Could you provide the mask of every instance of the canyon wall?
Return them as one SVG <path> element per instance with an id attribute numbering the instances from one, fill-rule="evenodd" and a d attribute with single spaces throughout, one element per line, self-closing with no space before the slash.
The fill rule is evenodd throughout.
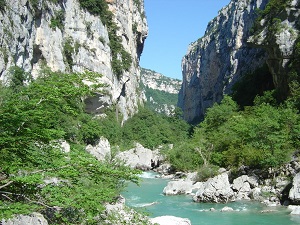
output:
<path id="1" fill-rule="evenodd" d="M 143 100 L 143 95 L 138 92 L 140 77 L 139 60 L 148 31 L 147 22 L 145 17 L 143 0 L 104 0 L 103 4 L 108 4 L 108 9 L 112 14 L 113 23 L 117 28 L 116 34 L 121 43 L 124 50 L 130 55 L 131 61 L 127 69 L 118 74 L 114 70 L 112 63 L 113 59 L 113 48 L 112 37 L 109 32 L 111 28 L 105 22 L 105 15 L 97 15 L 83 8 L 78 0 L 15 0 L 6 2 L 5 6 L 1 6 L 0 17 L 0 79 L 5 83 L 9 76 L 9 69 L 13 66 L 21 67 L 35 77 L 39 76 L 41 70 L 45 65 L 53 71 L 59 71 L 65 73 L 90 71 L 102 74 L 99 83 L 106 83 L 105 94 L 99 90 L 95 97 L 86 99 L 88 112 L 101 113 L 106 106 L 115 106 L 125 120 L 137 111 L 138 106 Z M 118 60 L 122 62 L 121 55 L 117 55 Z"/>
<path id="2" fill-rule="evenodd" d="M 182 60 L 182 65 L 183 83 L 179 95 L 178 105 L 183 111 L 184 119 L 189 122 L 196 123 L 203 120 L 207 108 L 211 107 L 216 102 L 220 102 L 225 94 L 231 94 L 233 85 L 238 81 L 246 74 L 250 74 L 267 64 L 273 80 L 275 87 L 280 89 L 283 80 L 287 73 L 286 67 L 288 61 L 292 54 L 295 41 L 298 35 L 297 20 L 299 13 L 298 2 L 289 0 L 286 8 L 279 13 L 281 17 L 279 24 L 281 28 L 276 32 L 271 35 L 267 35 L 270 25 L 264 17 L 260 22 L 260 27 L 257 31 L 253 31 L 254 25 L 258 16 L 257 10 L 264 10 L 269 0 L 232 0 L 229 4 L 221 9 L 218 14 L 208 25 L 204 36 L 196 41 L 189 45 L 187 53 Z"/>

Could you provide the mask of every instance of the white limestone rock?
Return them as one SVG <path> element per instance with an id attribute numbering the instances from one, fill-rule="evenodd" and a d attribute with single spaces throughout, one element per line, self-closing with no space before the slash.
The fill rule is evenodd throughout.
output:
<path id="1" fill-rule="evenodd" d="M 144 148 L 141 144 L 137 143 L 136 144 L 135 148 L 131 149 L 130 150 L 121 152 L 116 155 L 116 158 L 124 162 L 124 163 L 132 168 L 136 168 L 144 170 L 148 170 L 152 168 L 151 164 L 151 160 L 155 162 L 156 164 L 159 160 L 160 162 L 162 161 L 162 157 L 161 156 L 157 150 L 153 151 L 150 149 Z"/>
<path id="2" fill-rule="evenodd" d="M 176 181 L 172 181 L 168 182 L 167 186 L 163 189 L 163 193 L 166 195 L 175 195 L 184 194 L 188 194 L 192 193 L 193 187 L 193 183 L 192 181 L 178 180 Z"/>
<path id="3" fill-rule="evenodd" d="M 300 215 L 300 206 L 298 205 L 290 205 L 289 204 L 288 209 L 291 210 L 291 213 L 289 214 L 294 215 Z"/>
<path id="4" fill-rule="evenodd" d="M 230 212 L 234 211 L 234 209 L 230 207 L 226 206 L 224 207 L 219 211 L 224 212 Z"/>
<path id="5" fill-rule="evenodd" d="M 234 200 L 234 193 L 230 186 L 227 173 L 223 173 L 213 178 L 211 178 L 205 182 L 203 184 L 196 193 L 196 195 L 192 199 L 196 202 L 209 202 L 222 203 Z"/>
<path id="6" fill-rule="evenodd" d="M 218 16 L 213 19 L 208 25 L 204 36 L 189 45 L 186 55 L 182 58 L 182 68 L 183 80 L 182 87 L 179 93 L 178 105 L 183 111 L 183 118 L 189 122 L 202 120 L 207 108 L 212 106 L 214 102 L 220 102 L 225 94 L 231 94 L 233 85 L 245 74 L 252 73 L 259 68 L 266 64 L 271 74 L 274 85 L 281 92 L 286 93 L 288 81 L 286 80 L 291 69 L 288 67 L 290 60 L 294 58 L 293 52 L 296 40 L 299 34 L 298 24 L 297 20 L 300 14 L 299 6 L 296 0 L 289 2 L 286 8 L 281 11 L 277 16 L 280 20 L 277 31 L 270 35 L 270 28 L 266 20 L 262 19 L 260 23 L 263 29 L 258 31 L 252 37 L 250 32 L 257 17 L 257 9 L 264 9 L 269 0 L 250 1 L 248 0 L 231 0 L 229 4 L 220 10 Z"/>
<path id="7" fill-rule="evenodd" d="M 81 8 L 78 0 L 69 0 L 62 3 L 53 3 L 53 1 L 43 1 L 43 4 L 39 4 L 39 13 L 34 13 L 29 0 L 21 0 L 17 1 L 6 1 L 5 11 L 0 14 L 0 38 L 1 42 L 0 57 L 0 80 L 7 81 L 9 68 L 16 65 L 22 68 L 27 72 L 31 73 L 36 79 L 40 74 L 40 70 L 45 63 L 52 71 L 71 72 L 83 72 L 87 70 L 104 75 L 97 82 L 106 84 L 105 93 L 100 91 L 92 98 L 87 99 L 87 111 L 99 114 L 103 112 L 103 108 L 113 105 L 116 105 L 124 121 L 137 112 L 138 106 L 144 102 L 144 94 L 138 91 L 140 80 L 140 69 L 138 65 L 139 60 L 148 31 L 147 22 L 144 13 L 144 1 L 139 1 L 138 5 L 131 0 L 109 1 L 109 8 L 112 12 L 115 23 L 119 27 L 118 34 L 121 38 L 124 49 L 130 54 L 133 62 L 128 71 L 124 71 L 119 80 L 113 72 L 111 63 L 112 55 L 109 43 L 108 27 L 104 25 L 99 16 L 95 16 Z M 51 21 L 58 11 L 63 11 L 65 17 L 62 28 L 51 28 Z M 68 65 L 64 52 L 64 46 L 68 41 L 74 49 L 71 57 L 74 65 Z M 135 30 L 131 29 L 136 26 Z"/>
<path id="8" fill-rule="evenodd" d="M 99 161 L 103 161 L 107 159 L 108 161 L 111 157 L 111 149 L 110 144 L 107 138 L 101 137 L 99 141 L 95 146 L 89 145 L 86 146 L 86 151 L 90 153 L 92 155 L 96 157 Z"/>
<path id="9" fill-rule="evenodd" d="M 191 225 L 191 224 L 190 220 L 186 218 L 182 218 L 173 216 L 159 216 L 161 217 L 156 217 L 149 220 L 154 224 L 165 225 Z"/>
<path id="10" fill-rule="evenodd" d="M 289 195 L 289 199 L 293 201 L 294 202 L 300 202 L 300 173 L 297 173 L 295 177 L 293 179 L 292 188 L 290 190 Z"/>
<path id="11" fill-rule="evenodd" d="M 26 224 L 35 225 L 48 225 L 48 223 L 46 219 L 44 218 L 42 214 L 38 213 L 33 213 L 30 215 L 18 215 L 11 219 L 5 220 L 7 221 L 3 220 L 1 222 L 2 225 L 28 225 Z"/>
<path id="12" fill-rule="evenodd" d="M 250 199 L 250 195 L 252 188 L 258 187 L 258 180 L 256 177 L 252 176 L 250 177 L 246 175 L 243 175 L 233 180 L 232 188 L 236 193 L 236 199 L 240 200 L 243 199 Z"/>

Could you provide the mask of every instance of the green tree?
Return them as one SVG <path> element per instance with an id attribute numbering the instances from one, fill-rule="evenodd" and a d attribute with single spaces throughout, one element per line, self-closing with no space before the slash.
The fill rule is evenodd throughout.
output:
<path id="1" fill-rule="evenodd" d="M 82 74 L 66 74 L 51 72 L 46 69 L 39 78 L 24 86 L 17 92 L 11 91 L 12 87 L 1 87 L 0 130 L 0 218 L 6 218 L 16 213 L 28 213 L 34 211 L 43 212 L 51 222 L 69 224 L 91 224 L 101 212 L 104 203 L 113 201 L 123 186 L 125 180 L 131 180 L 137 182 L 136 172 L 122 165 L 101 163 L 84 150 L 83 141 L 90 143 L 98 138 L 97 125 L 91 116 L 85 115 L 82 99 L 87 96 L 91 96 L 100 85 L 88 86 L 82 80 L 94 81 L 100 75 L 89 72 Z M 57 144 L 59 139 L 68 140 L 72 144 L 70 153 L 64 153 Z M 91 127 L 82 126 L 83 124 L 92 125 Z"/>
<path id="2" fill-rule="evenodd" d="M 256 168 L 265 168 L 278 166 L 287 161 L 292 152 L 299 146 L 299 125 L 299 116 L 293 107 L 282 106 L 278 107 L 256 100 L 259 104 L 252 107 L 246 107 L 244 111 L 235 112 L 236 108 L 228 98 L 219 105 L 216 105 L 208 111 L 205 119 L 201 125 L 195 129 L 193 139 L 199 142 L 199 147 L 203 149 L 204 153 L 208 149 L 213 145 L 213 151 L 211 157 L 211 162 L 220 166 L 236 166 L 247 165 Z"/>

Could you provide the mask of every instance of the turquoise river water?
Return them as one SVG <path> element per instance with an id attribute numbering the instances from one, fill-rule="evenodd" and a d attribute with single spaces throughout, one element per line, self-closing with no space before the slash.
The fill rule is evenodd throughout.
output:
<path id="1" fill-rule="evenodd" d="M 162 193 L 163 188 L 167 185 L 168 180 L 166 179 L 155 178 L 155 174 L 151 172 L 145 172 L 141 175 L 142 181 L 140 186 L 130 183 L 127 188 L 122 194 L 126 199 L 126 205 L 148 213 L 150 217 L 154 217 L 166 215 L 170 215 L 185 218 L 189 218 L 193 225 L 300 225 L 300 216 L 293 216 L 289 214 L 290 212 L 284 207 L 267 207 L 264 205 L 257 202 L 250 201 L 234 202 L 226 204 L 196 203 L 192 201 L 192 197 L 183 195 L 177 196 L 164 196 Z M 232 212 L 220 212 L 221 209 L 227 205 L 235 210 Z M 262 213 L 263 210 L 272 210 L 272 212 L 268 212 Z M 215 211 L 210 211 L 209 208 L 215 208 Z"/>

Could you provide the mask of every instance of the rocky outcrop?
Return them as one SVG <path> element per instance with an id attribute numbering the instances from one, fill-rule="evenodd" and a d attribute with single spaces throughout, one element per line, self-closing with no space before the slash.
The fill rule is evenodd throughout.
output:
<path id="1" fill-rule="evenodd" d="M 222 174 L 210 179 L 202 184 L 196 193 L 196 195 L 192 199 L 196 202 L 208 202 L 221 203 L 225 203 L 229 201 L 234 200 L 234 193 L 230 186 L 227 173 L 222 173 Z"/>
<path id="2" fill-rule="evenodd" d="M 145 171 L 151 169 L 161 162 L 163 161 L 163 159 L 158 150 L 153 150 L 153 151 L 144 147 L 138 143 L 136 143 L 136 146 L 130 150 L 121 152 L 116 155 L 116 159 L 123 161 L 126 165 L 132 167 L 130 168 L 135 168 L 140 169 Z"/>
<path id="3" fill-rule="evenodd" d="M 86 151 L 97 158 L 97 160 L 101 161 L 108 160 L 111 158 L 111 150 L 109 141 L 106 138 L 102 137 L 101 137 L 97 144 L 95 146 L 91 145 L 86 146 Z"/>
<path id="4" fill-rule="evenodd" d="M 137 111 L 138 104 L 143 100 L 143 96 L 137 91 L 140 79 L 140 71 L 138 67 L 139 58 L 143 48 L 144 41 L 147 35 L 147 23 L 144 14 L 144 1 L 125 0 L 117 1 L 106 1 L 109 5 L 109 9 L 113 14 L 113 20 L 118 28 L 117 34 L 125 51 L 130 55 L 132 62 L 127 70 L 118 75 L 114 72 L 112 63 L 113 51 L 110 41 L 109 28 L 99 16 L 93 15 L 81 7 L 78 0 L 56 1 L 39 1 L 22 0 L 18 1 L 5 1 L 5 10 L 0 12 L 0 78 L 5 82 L 9 75 L 9 67 L 17 66 L 37 77 L 41 68 L 46 64 L 52 71 L 73 72 L 82 72 L 89 70 L 103 75 L 98 82 L 107 84 L 105 95 L 101 91 L 93 97 L 86 100 L 87 110 L 91 112 L 100 113 L 105 106 L 116 105 L 119 112 L 121 112 L 124 120 Z"/>
<path id="5" fill-rule="evenodd" d="M 18 215 L 11 219 L 5 220 L 7 221 L 3 220 L 1 221 L 1 225 L 22 225 L 26 224 L 39 225 L 48 225 L 48 223 L 46 219 L 41 214 L 37 213 L 33 213 L 30 215 Z"/>
<path id="6" fill-rule="evenodd" d="M 236 193 L 236 197 L 234 197 L 238 200 L 243 199 L 250 199 L 250 193 L 252 193 L 252 189 L 258 187 L 258 179 L 255 177 L 254 176 L 250 177 L 246 175 L 243 175 L 233 180 L 232 188 L 235 193 Z"/>
<path id="7" fill-rule="evenodd" d="M 298 38 L 300 25 L 299 19 L 300 13 L 300 6 L 297 0 L 286 1 L 287 5 L 285 9 L 280 10 L 276 15 L 268 19 L 264 18 L 260 21 L 260 29 L 253 35 L 248 38 L 248 43 L 258 47 L 266 49 L 268 56 L 266 62 L 272 75 L 274 84 L 278 91 L 280 96 L 284 99 L 288 93 L 288 76 L 291 69 L 289 65 L 294 56 L 295 43 Z"/>
<path id="8" fill-rule="evenodd" d="M 161 217 L 156 217 L 149 220 L 153 223 L 151 224 L 168 225 L 191 225 L 191 224 L 190 220 L 186 218 L 182 218 L 173 216 L 159 216 Z"/>
<path id="9" fill-rule="evenodd" d="M 105 206 L 105 210 L 101 217 L 105 219 L 105 224 L 117 225 L 121 225 L 125 224 L 132 225 L 141 224 L 150 225 L 152 224 L 149 219 L 149 218 L 142 214 L 137 212 L 133 209 L 130 208 L 125 205 L 125 200 L 126 199 L 121 196 L 119 196 L 116 203 L 112 204 L 106 204 Z"/>
<path id="10" fill-rule="evenodd" d="M 257 17 L 256 9 L 264 9 L 269 0 L 252 1 L 248 0 L 231 0 L 229 4 L 220 10 L 218 16 L 211 21 L 208 25 L 204 36 L 193 43 L 188 48 L 187 53 L 182 60 L 183 83 L 179 95 L 178 105 L 183 111 L 184 119 L 190 122 L 197 122 L 203 119 L 206 109 L 212 106 L 216 102 L 220 102 L 224 95 L 232 92 L 232 87 L 237 81 L 241 80 L 244 75 L 256 73 L 267 64 L 268 74 L 268 86 L 273 86 L 279 90 L 283 99 L 287 92 L 287 75 L 290 68 L 287 66 L 293 57 L 294 44 L 299 32 L 299 23 L 297 19 L 299 16 L 299 6 L 296 0 L 289 1 L 288 6 L 275 16 L 279 25 L 274 30 L 273 23 L 268 23 L 266 19 L 262 19 L 260 28 L 255 33 L 252 28 Z M 277 28 L 276 32 L 269 32 L 270 30 L 274 31 Z"/>
<path id="11" fill-rule="evenodd" d="M 289 192 L 289 199 L 295 203 L 300 203 L 300 173 L 298 173 L 293 179 L 292 187 Z"/>

